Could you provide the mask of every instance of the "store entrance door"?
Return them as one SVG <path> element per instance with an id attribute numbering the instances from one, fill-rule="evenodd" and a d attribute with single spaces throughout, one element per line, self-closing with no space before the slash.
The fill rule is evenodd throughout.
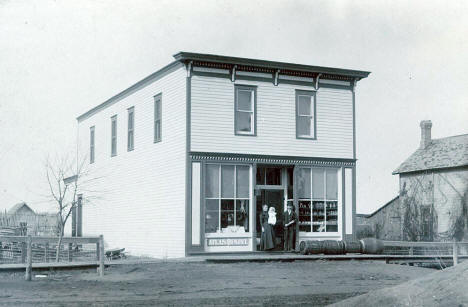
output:
<path id="1" fill-rule="evenodd" d="M 261 232 L 260 217 L 262 213 L 262 208 L 264 204 L 267 204 L 269 208 L 274 207 L 276 211 L 277 222 L 274 228 L 277 242 L 276 243 L 278 248 L 281 248 L 283 240 L 283 224 L 284 202 L 284 191 L 280 189 L 261 189 L 259 194 L 260 194 L 257 198 L 257 203 L 256 207 L 257 219 L 256 228 L 257 238 L 261 238 Z"/>

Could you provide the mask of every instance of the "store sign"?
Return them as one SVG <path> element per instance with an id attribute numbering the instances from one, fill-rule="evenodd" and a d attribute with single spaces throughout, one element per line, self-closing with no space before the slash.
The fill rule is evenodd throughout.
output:
<path id="1" fill-rule="evenodd" d="M 207 245 L 210 246 L 246 246 L 250 243 L 248 238 L 210 238 L 208 239 L 207 240 Z"/>

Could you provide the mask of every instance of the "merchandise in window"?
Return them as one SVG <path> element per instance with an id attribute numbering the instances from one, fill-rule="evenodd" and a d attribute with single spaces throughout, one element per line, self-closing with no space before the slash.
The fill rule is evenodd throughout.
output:
<path id="1" fill-rule="evenodd" d="M 338 232 L 338 184 L 337 169 L 311 168 L 302 168 L 298 170 L 298 195 L 299 199 L 298 203 L 299 211 L 299 231 L 304 232 Z"/>
<path id="2" fill-rule="evenodd" d="M 250 166 L 244 165 L 233 165 L 207 164 L 205 170 L 205 233 L 212 233 L 226 234 L 233 233 L 249 233 L 249 211 L 250 189 Z"/>

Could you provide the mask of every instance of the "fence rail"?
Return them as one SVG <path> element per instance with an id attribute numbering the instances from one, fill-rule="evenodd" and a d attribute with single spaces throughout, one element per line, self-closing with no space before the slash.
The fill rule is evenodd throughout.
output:
<path id="1" fill-rule="evenodd" d="M 453 261 L 453 265 L 457 265 L 459 261 L 459 255 L 468 256 L 468 242 L 419 242 L 397 241 L 383 241 L 384 247 L 384 254 L 391 255 L 427 256 L 431 256 L 435 259 L 451 256 Z"/>
<path id="2" fill-rule="evenodd" d="M 26 264 L 26 280 L 31 280 L 32 263 L 43 263 L 52 262 L 57 259 L 57 246 L 59 239 L 58 237 L 20 236 L 0 236 L 0 264 L 21 263 Z M 59 251 L 58 260 L 63 262 L 84 261 L 92 262 L 96 261 L 99 267 L 98 271 L 100 276 L 104 276 L 104 261 L 105 257 L 104 248 L 104 240 L 102 235 L 98 237 L 63 237 Z"/>

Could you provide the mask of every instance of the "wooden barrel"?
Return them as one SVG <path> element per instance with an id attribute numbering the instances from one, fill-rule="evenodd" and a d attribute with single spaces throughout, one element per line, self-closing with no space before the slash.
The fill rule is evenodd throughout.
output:
<path id="1" fill-rule="evenodd" d="M 344 243 L 344 247 L 345 253 L 362 253 L 362 245 L 360 241 L 343 241 Z"/>
<path id="2" fill-rule="evenodd" d="M 360 240 L 360 241 L 362 245 L 362 253 L 369 254 L 381 254 L 384 250 L 384 246 L 383 241 L 373 238 L 365 238 Z"/>
<path id="3" fill-rule="evenodd" d="M 309 240 L 305 241 L 301 241 L 300 246 L 299 244 L 301 254 L 307 255 L 310 254 L 318 254 L 323 253 L 323 246 L 321 241 L 316 241 Z"/>
<path id="4" fill-rule="evenodd" d="M 323 241 L 323 246 L 324 254 L 332 255 L 336 255 L 343 254 L 345 253 L 343 241 L 330 240 L 327 240 Z"/>

